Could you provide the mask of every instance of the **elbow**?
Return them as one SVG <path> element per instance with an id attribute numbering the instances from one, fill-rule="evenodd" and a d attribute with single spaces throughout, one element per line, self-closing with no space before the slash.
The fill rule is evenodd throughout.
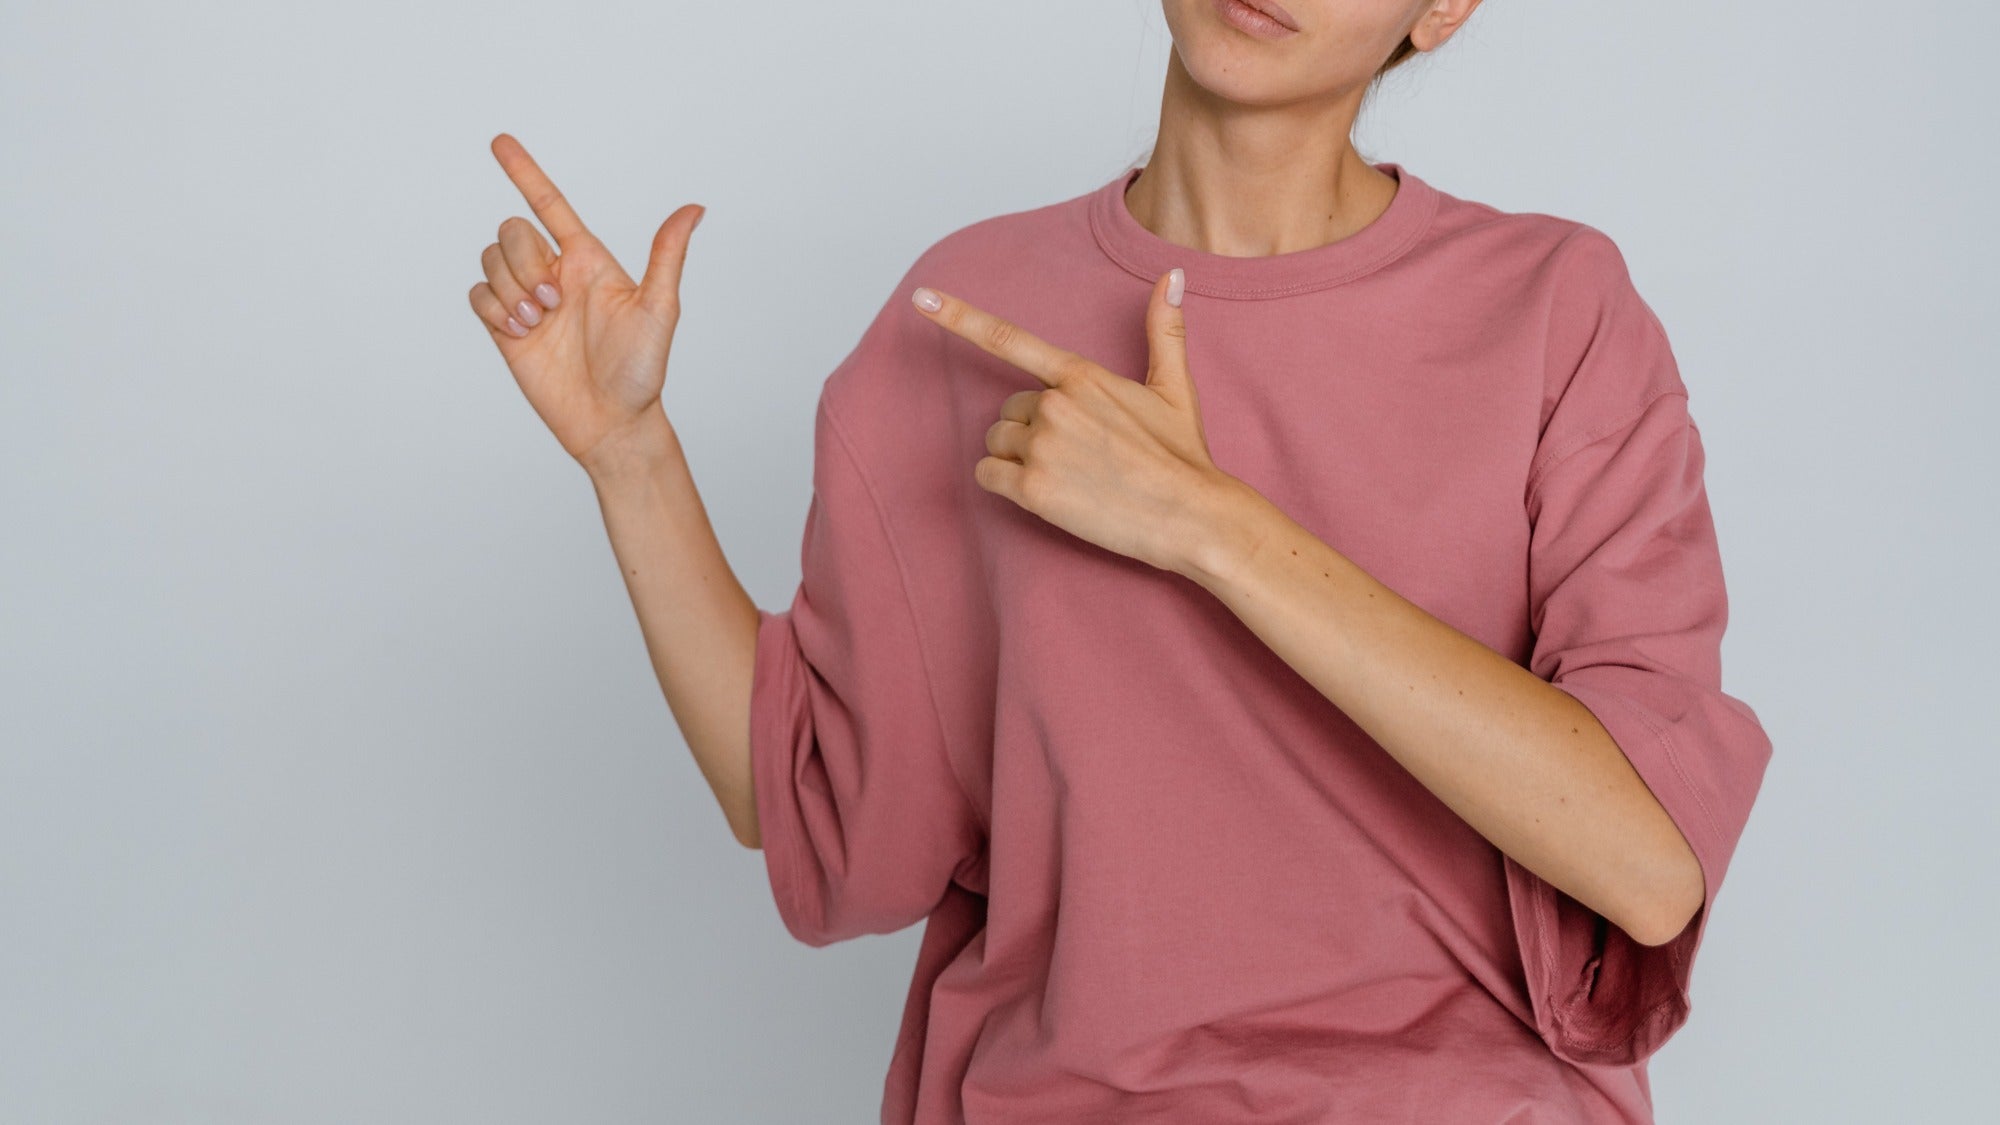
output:
<path id="1" fill-rule="evenodd" d="M 730 826 L 733 836 L 740 845 L 749 850 L 762 850 L 761 830 L 753 811 L 747 818 L 730 818 Z"/>
<path id="2" fill-rule="evenodd" d="M 1705 877 L 1699 864 L 1690 850 L 1674 866 L 1675 876 L 1664 889 L 1650 896 L 1628 926 L 1621 927 L 1637 942 L 1648 947 L 1664 946 L 1681 936 L 1694 921 L 1706 901 Z"/>
<path id="3" fill-rule="evenodd" d="M 1644 921 L 1622 927 L 1632 939 L 1641 945 L 1649 947 L 1658 947 L 1668 944 L 1681 934 L 1693 918 L 1693 912 L 1683 912 L 1678 909 L 1656 909 Z"/>
<path id="4" fill-rule="evenodd" d="M 735 840 L 746 849 L 762 850 L 761 825 L 753 794 L 732 804 L 724 803 L 723 810 L 725 819 Z"/>

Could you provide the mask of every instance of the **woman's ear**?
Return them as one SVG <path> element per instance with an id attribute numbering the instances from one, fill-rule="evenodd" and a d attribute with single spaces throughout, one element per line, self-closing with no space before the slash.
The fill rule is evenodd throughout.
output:
<path id="1" fill-rule="evenodd" d="M 1418 52 L 1434 50 L 1448 40 L 1465 22 L 1479 5 L 1480 0 L 1434 0 L 1417 19 L 1407 37 Z"/>

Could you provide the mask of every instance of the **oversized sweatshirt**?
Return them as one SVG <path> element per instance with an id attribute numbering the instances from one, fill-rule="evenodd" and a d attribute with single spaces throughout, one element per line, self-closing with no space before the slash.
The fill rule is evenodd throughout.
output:
<path id="1" fill-rule="evenodd" d="M 749 737 L 764 864 L 783 925 L 811 946 L 926 924 L 881 1102 L 884 1125 L 1023 1123 L 1639 1123 L 1653 1120 L 1646 1062 L 1689 1017 L 1692 965 L 1772 750 L 1753 709 L 1722 690 L 1719 648 L 1728 611 L 1698 432 L 1669 341 L 1610 237 L 1585 223 L 1460 199 L 1385 161 L 1399 185 L 1386 211 L 1354 235 L 1305 251 L 1241 258 L 1183 248 L 1142 227 L 1124 203 L 1138 166 L 1075 198 L 968 224 L 926 248 L 819 391 L 801 580 L 785 611 L 759 610 Z M 1187 353 L 1214 462 L 1408 600 L 1574 696 L 1598 718 L 1689 843 L 1706 879 L 1705 902 L 1678 938 L 1647 947 L 1482 838 L 1197 582 L 1076 538 L 974 481 L 1003 398 L 1041 382 L 933 323 L 910 304 L 914 286 L 937 286 L 1130 379 L 1146 373 L 1145 311 L 1154 279 L 1182 266 Z"/>

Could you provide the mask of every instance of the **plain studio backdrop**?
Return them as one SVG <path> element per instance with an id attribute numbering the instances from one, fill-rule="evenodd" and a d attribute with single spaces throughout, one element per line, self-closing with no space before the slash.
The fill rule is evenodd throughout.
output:
<path id="1" fill-rule="evenodd" d="M 918 3 L 5 4 L 0 52 L 0 1123 L 871 1122 L 921 929 L 815 950 L 790 941 L 771 903 L 761 855 L 734 843 L 659 694 L 589 486 L 520 395 L 465 299 L 502 218 L 529 211 L 486 147 L 500 130 L 518 135 L 635 276 L 655 226 L 682 202 L 702 202 L 665 397 L 730 560 L 761 606 L 783 608 L 797 580 L 816 392 L 918 252 L 956 227 L 1096 188 L 1149 147 L 1169 42 L 1156 0 Z M 1992 5 L 1492 0 L 1440 54 L 1414 62 L 1369 105 L 1356 140 L 1459 196 L 1591 222 L 1613 236 L 1673 339 L 1702 429 L 1732 605 L 1724 686 L 1758 708 L 1777 751 L 1697 964 L 1693 1018 L 1652 1065 L 1663 1123 L 1960 1121 L 1989 1099 L 1994 1036 L 1994 685 L 1996 182 Z"/>

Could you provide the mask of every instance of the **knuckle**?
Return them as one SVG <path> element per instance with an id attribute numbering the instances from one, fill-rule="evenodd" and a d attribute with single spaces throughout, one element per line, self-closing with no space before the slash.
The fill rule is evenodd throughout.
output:
<path id="1" fill-rule="evenodd" d="M 1017 476 L 1017 487 L 1022 500 L 1032 507 L 1043 505 L 1047 500 L 1052 483 L 1048 473 L 1039 469 L 1025 467 Z"/>
<path id="2" fill-rule="evenodd" d="M 1072 353 L 1060 356 L 1053 365 L 1053 370 L 1057 378 L 1065 383 L 1080 383 L 1084 381 L 1092 365 L 1081 357 Z"/>
<path id="3" fill-rule="evenodd" d="M 1062 438 L 1038 427 L 1031 430 L 1024 442 L 1024 447 L 1033 446 L 1032 452 L 1026 447 L 1023 451 L 1023 462 L 1031 461 L 1045 472 L 1063 464 L 1067 455 Z"/>
<path id="4" fill-rule="evenodd" d="M 1067 394 L 1057 392 L 1052 389 L 1042 393 L 1037 405 L 1036 412 L 1038 420 L 1051 424 L 1057 424 L 1070 417 L 1075 405 L 1074 399 Z"/>
<path id="5" fill-rule="evenodd" d="M 1101 405 L 1116 402 L 1120 394 L 1130 389 L 1132 381 L 1118 378 L 1094 379 L 1078 379 L 1068 384 L 1080 407 L 1086 401 Z"/>
<path id="6" fill-rule="evenodd" d="M 500 304 L 510 304 L 521 297 L 523 289 L 520 281 L 501 248 L 495 243 L 482 258 L 483 266 L 490 286 Z"/>
<path id="7" fill-rule="evenodd" d="M 986 343 L 995 350 L 1007 350 L 1018 337 L 1018 328 L 1005 318 L 993 318 L 985 328 L 984 335 Z"/>
<path id="8" fill-rule="evenodd" d="M 1039 460 L 1036 450 L 1044 443 L 1044 431 L 1038 426 L 1027 426 L 1018 438 L 1018 458 L 1025 463 L 1032 460 Z"/>

